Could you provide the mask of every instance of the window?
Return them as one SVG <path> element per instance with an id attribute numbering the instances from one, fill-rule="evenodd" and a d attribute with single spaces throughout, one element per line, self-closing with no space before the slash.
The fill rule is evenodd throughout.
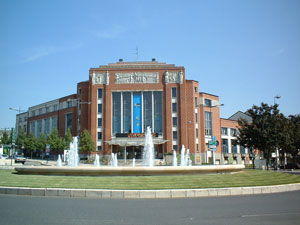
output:
<path id="1" fill-rule="evenodd" d="M 37 123 L 37 137 L 39 137 L 42 132 L 42 120 L 38 120 Z"/>
<path id="2" fill-rule="evenodd" d="M 102 151 L 102 146 L 97 146 L 97 150 L 100 151 Z"/>
<path id="3" fill-rule="evenodd" d="M 228 139 L 222 139 L 222 152 L 224 153 L 228 153 Z"/>
<path id="4" fill-rule="evenodd" d="M 58 106 L 56 105 L 54 105 L 54 111 L 57 111 L 58 110 Z"/>
<path id="5" fill-rule="evenodd" d="M 209 99 L 205 99 L 205 106 L 207 106 L 211 107 L 212 105 L 212 101 Z"/>
<path id="6" fill-rule="evenodd" d="M 98 104 L 98 114 L 102 113 L 102 104 Z"/>
<path id="7" fill-rule="evenodd" d="M 44 118 L 44 124 L 45 124 L 44 129 L 44 133 L 47 137 L 50 132 L 50 118 L 46 118 L 45 120 Z"/>
<path id="8" fill-rule="evenodd" d="M 102 118 L 98 118 L 98 127 L 102 127 Z"/>
<path id="9" fill-rule="evenodd" d="M 173 118 L 173 126 L 176 127 L 177 125 L 177 117 L 173 117 L 172 120 Z"/>
<path id="10" fill-rule="evenodd" d="M 197 87 L 194 87 L 194 89 L 195 93 L 199 92 L 197 91 Z"/>
<path id="11" fill-rule="evenodd" d="M 199 138 L 199 131 L 197 127 L 196 132 L 196 138 Z"/>
<path id="12" fill-rule="evenodd" d="M 42 108 L 40 108 L 39 111 L 39 115 L 43 114 L 42 113 Z"/>
<path id="13" fill-rule="evenodd" d="M 195 105 L 197 108 L 198 104 L 198 99 L 199 98 L 195 97 Z"/>
<path id="14" fill-rule="evenodd" d="M 237 135 L 237 129 L 233 128 L 230 129 L 230 134 L 231 136 L 236 137 Z"/>
<path id="15" fill-rule="evenodd" d="M 196 149 L 197 147 L 197 152 L 199 152 L 199 144 L 195 145 L 197 146 Z"/>
<path id="16" fill-rule="evenodd" d="M 102 95 L 103 93 L 102 89 L 98 89 L 98 99 L 102 99 Z"/>
<path id="17" fill-rule="evenodd" d="M 79 88 L 78 91 L 78 95 L 81 96 L 81 88 Z"/>
<path id="18" fill-rule="evenodd" d="M 67 102 L 67 106 L 68 108 L 72 107 L 73 98 L 72 100 L 68 100 Z"/>
<path id="19" fill-rule="evenodd" d="M 143 92 L 143 100 L 144 122 L 144 130 L 145 132 L 148 126 L 152 128 L 152 92 Z"/>
<path id="20" fill-rule="evenodd" d="M 71 129 L 72 132 L 72 113 L 69 113 L 65 115 L 65 125 L 66 123 L 65 128 L 65 133 L 67 133 L 68 129 Z"/>
<path id="21" fill-rule="evenodd" d="M 153 92 L 154 100 L 154 132 L 157 133 L 162 134 L 163 130 L 163 113 L 162 92 L 160 91 L 155 91 Z"/>
<path id="22" fill-rule="evenodd" d="M 178 135 L 177 131 L 173 131 L 173 139 L 176 140 L 177 140 L 178 136 Z"/>
<path id="23" fill-rule="evenodd" d="M 198 113 L 195 113 L 195 121 L 197 125 L 198 122 Z"/>
<path id="24" fill-rule="evenodd" d="M 46 108 L 46 113 L 49 113 L 50 111 L 50 107 L 48 105 Z"/>
<path id="25" fill-rule="evenodd" d="M 177 103 L 172 103 L 172 111 L 173 113 L 177 113 Z"/>
<path id="26" fill-rule="evenodd" d="M 212 112 L 205 112 L 205 135 L 207 136 L 211 136 L 212 134 Z"/>
<path id="27" fill-rule="evenodd" d="M 173 150 L 178 150 L 178 145 L 173 145 Z"/>
<path id="28" fill-rule="evenodd" d="M 126 133 L 131 133 L 131 93 L 129 92 L 124 92 L 123 95 L 123 132 Z"/>
<path id="29" fill-rule="evenodd" d="M 221 128 L 222 135 L 228 135 L 228 129 L 224 127 Z"/>
<path id="30" fill-rule="evenodd" d="M 98 132 L 98 138 L 97 136 L 98 140 L 100 140 L 102 139 L 102 132 Z"/>
<path id="31" fill-rule="evenodd" d="M 112 134 L 121 133 L 121 93 L 119 92 L 113 92 L 112 95 L 113 104 L 112 107 Z"/>
<path id="32" fill-rule="evenodd" d="M 174 87 L 172 89 L 172 98 L 176 98 L 177 96 L 177 89 L 178 88 Z"/>
<path id="33" fill-rule="evenodd" d="M 231 140 L 231 146 L 232 152 L 233 154 L 237 154 L 237 140 Z"/>

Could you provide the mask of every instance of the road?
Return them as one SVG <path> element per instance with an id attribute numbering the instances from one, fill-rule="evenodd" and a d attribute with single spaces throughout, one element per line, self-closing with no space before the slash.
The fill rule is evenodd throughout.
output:
<path id="1" fill-rule="evenodd" d="M 106 199 L 69 198 L 47 197 L 40 197 L 5 195 L 0 195 L 0 225 L 13 225 L 20 224 L 25 225 L 56 224 L 89 225 L 96 224 L 119 225 L 159 225 L 163 224 L 170 225 L 219 224 L 245 225 L 250 224 L 269 225 L 276 224 L 293 225 L 300 224 L 300 191 L 272 194 L 226 197 L 174 199 L 127 200 Z"/>

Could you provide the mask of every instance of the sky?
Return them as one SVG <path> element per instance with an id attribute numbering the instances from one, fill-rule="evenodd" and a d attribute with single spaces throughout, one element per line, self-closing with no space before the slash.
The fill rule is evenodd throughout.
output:
<path id="1" fill-rule="evenodd" d="M 243 112 L 255 105 L 259 105 L 263 102 L 272 105 L 276 95 L 280 95 L 281 99 L 276 99 L 281 112 L 287 116 L 300 113 L 300 0 L 180 0 L 120 0 L 95 0 L 0 0 L 0 129 L 14 127 L 17 111 L 9 110 L 10 107 L 25 110 L 29 107 L 75 93 L 77 83 L 88 80 L 89 69 L 110 63 L 115 63 L 121 58 L 125 61 L 151 61 L 152 57 L 159 61 L 186 67 L 186 79 L 199 81 L 199 91 L 220 96 L 221 110 L 221 117 L 227 118 L 239 110 Z"/>

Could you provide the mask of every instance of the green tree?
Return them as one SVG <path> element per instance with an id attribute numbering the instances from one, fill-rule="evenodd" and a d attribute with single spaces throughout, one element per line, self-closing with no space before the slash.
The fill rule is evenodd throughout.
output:
<path id="1" fill-rule="evenodd" d="M 265 158 L 267 163 L 267 168 L 269 168 L 270 159 L 271 157 L 271 153 L 275 151 L 275 150 L 278 145 L 280 134 L 279 136 L 280 130 L 280 123 L 279 123 L 281 116 L 279 112 L 277 104 L 270 106 L 264 103 L 261 103 L 261 106 L 256 106 L 254 105 L 251 109 L 247 110 L 247 114 L 252 118 L 252 123 L 248 123 L 248 121 L 242 119 L 238 121 L 240 126 L 239 131 L 238 140 L 240 144 L 249 148 L 258 149 L 263 152 Z"/>
<path id="2" fill-rule="evenodd" d="M 27 156 L 29 152 L 31 156 L 32 159 L 32 156 L 33 152 L 36 148 L 36 139 L 35 137 L 32 133 L 28 135 L 25 140 L 25 146 L 24 146 L 27 151 L 26 150 Z"/>
<path id="3" fill-rule="evenodd" d="M 57 151 L 60 154 L 62 154 L 63 151 L 65 146 L 65 142 L 64 139 L 59 136 L 57 128 L 55 128 L 48 137 L 47 141 L 50 146 L 50 149 L 53 150 Z"/>
<path id="4" fill-rule="evenodd" d="M 44 133 L 41 133 L 39 137 L 40 138 L 37 138 L 36 148 L 37 148 L 39 156 L 40 156 L 41 152 L 45 151 L 47 143 L 47 139 Z"/>
<path id="5" fill-rule="evenodd" d="M 8 133 L 5 131 L 7 130 L 5 130 L 1 139 L 1 143 L 4 145 L 9 145 L 11 143 Z"/>
<path id="6" fill-rule="evenodd" d="M 291 134 L 291 142 L 292 142 L 289 152 L 293 157 L 295 163 L 298 157 L 299 157 L 300 149 L 300 115 L 290 115 L 289 118 L 291 122 L 291 126 L 290 126 L 292 131 Z"/>
<path id="7" fill-rule="evenodd" d="M 82 152 L 90 154 L 90 152 L 92 152 L 96 151 L 96 149 L 94 141 L 93 141 L 91 136 L 88 130 L 84 130 L 81 135 L 80 138 L 80 149 Z"/>
<path id="8" fill-rule="evenodd" d="M 25 142 L 27 137 L 26 134 L 23 129 L 19 132 L 19 133 L 16 140 L 16 143 L 19 149 L 21 149 L 25 148 Z"/>
<path id="9" fill-rule="evenodd" d="M 72 133 L 70 128 L 69 128 L 64 138 L 65 142 L 65 149 L 69 149 L 70 143 L 72 142 L 73 138 Z"/>

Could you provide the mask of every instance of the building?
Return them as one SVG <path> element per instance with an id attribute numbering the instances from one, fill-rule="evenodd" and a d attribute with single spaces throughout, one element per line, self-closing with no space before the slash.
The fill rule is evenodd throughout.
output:
<path id="1" fill-rule="evenodd" d="M 192 80 L 186 80 L 185 67 L 158 62 L 154 59 L 148 62 L 124 62 L 121 58 L 118 62 L 89 69 L 89 80 L 77 84 L 77 93 L 28 108 L 27 133 L 33 133 L 37 137 L 42 133 L 48 135 L 56 126 L 60 135 L 64 137 L 69 127 L 75 137 L 85 129 L 89 130 L 100 154 L 109 155 L 113 152 L 118 154 L 118 159 L 124 159 L 141 158 L 146 128 L 151 126 L 155 148 L 156 159 L 163 159 L 165 154 L 172 154 L 173 149 L 179 151 L 182 145 L 189 149 L 196 163 L 209 163 L 213 161 L 218 164 L 220 163 L 229 162 L 222 150 L 222 146 L 224 138 L 222 126 L 230 128 L 237 127 L 237 121 L 228 122 L 220 119 L 220 104 L 218 96 L 206 93 L 199 92 L 199 82 Z M 17 127 L 24 127 L 17 118 Z M 226 154 L 232 149 L 228 148 Z M 22 116 L 18 113 L 17 117 Z"/>

